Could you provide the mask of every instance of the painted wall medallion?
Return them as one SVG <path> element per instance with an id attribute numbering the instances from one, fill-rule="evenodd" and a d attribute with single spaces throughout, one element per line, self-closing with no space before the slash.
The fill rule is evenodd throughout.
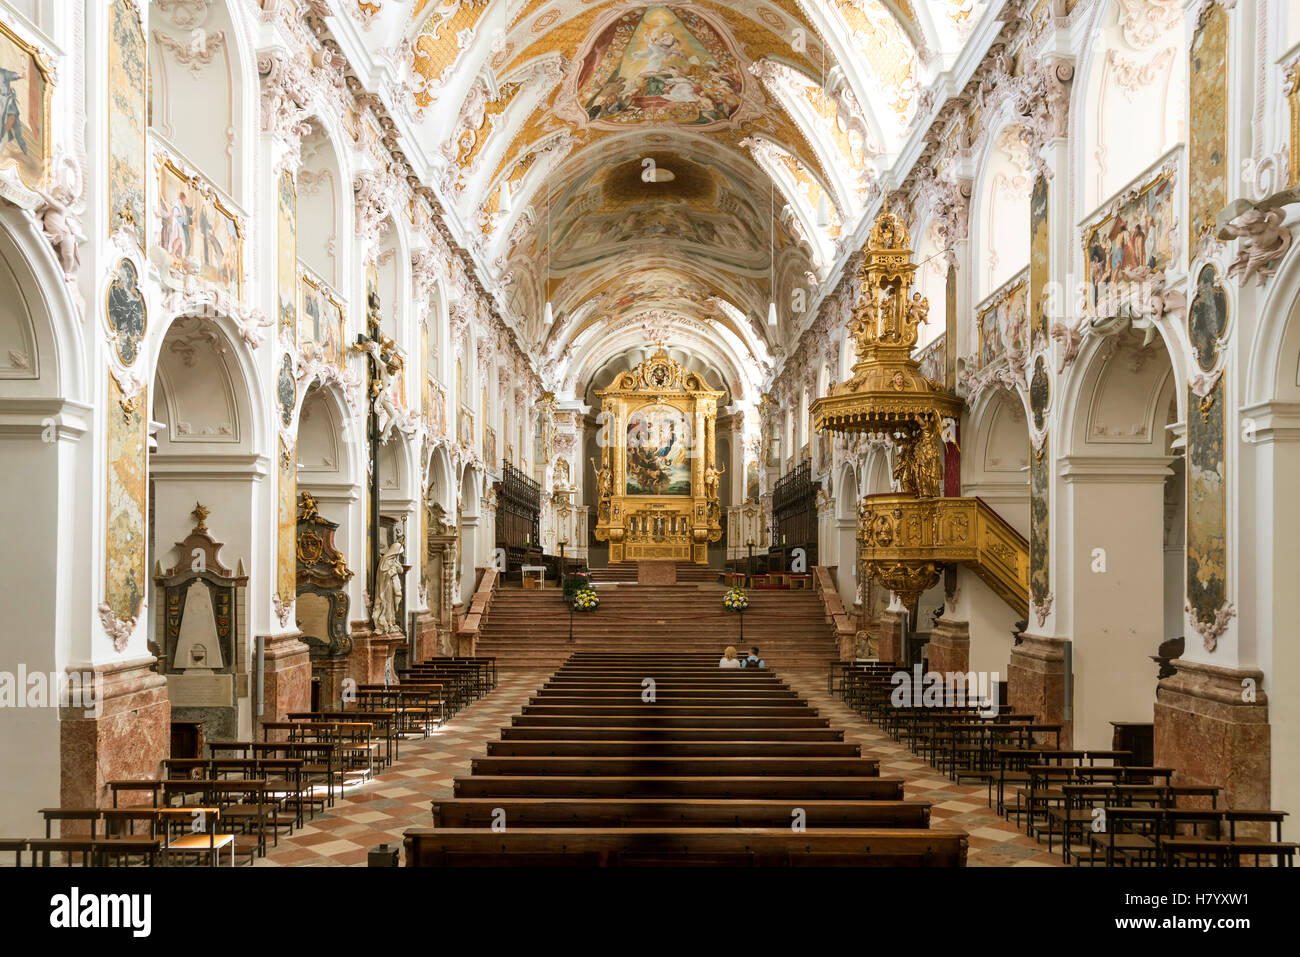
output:
<path id="1" fill-rule="evenodd" d="M 1206 265 L 1199 272 L 1192 304 L 1188 312 L 1188 332 L 1190 341 L 1196 352 L 1198 364 L 1203 372 L 1210 372 L 1218 362 L 1219 346 L 1226 330 L 1227 316 L 1227 302 L 1225 289 L 1216 282 L 1217 276 L 1215 268 L 1211 265 Z"/>
<path id="2" fill-rule="evenodd" d="M 277 381 L 277 397 L 280 410 L 280 416 L 283 426 L 287 428 L 292 422 L 296 404 L 296 384 L 293 374 L 293 364 L 290 355 L 286 353 L 283 358 L 282 364 Z"/>
<path id="3" fill-rule="evenodd" d="M 1040 354 L 1035 361 L 1033 374 L 1030 383 L 1030 403 L 1036 429 L 1040 431 L 1044 428 L 1045 413 L 1049 403 L 1050 395 L 1050 381 L 1047 371 L 1044 356 Z"/>
<path id="4" fill-rule="evenodd" d="M 118 359 L 126 366 L 132 366 L 138 357 L 140 344 L 145 334 L 147 314 L 145 299 L 138 285 L 138 274 L 135 266 L 129 259 L 121 259 L 106 294 L 106 317 L 114 339 Z"/>

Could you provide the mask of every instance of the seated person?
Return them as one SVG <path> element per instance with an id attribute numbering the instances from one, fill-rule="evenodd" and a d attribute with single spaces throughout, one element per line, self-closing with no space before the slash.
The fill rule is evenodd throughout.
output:
<path id="1" fill-rule="evenodd" d="M 765 662 L 760 656 L 758 646 L 751 647 L 750 655 L 741 661 L 741 667 L 765 668 Z"/>
<path id="2" fill-rule="evenodd" d="M 739 668 L 743 667 L 742 663 L 738 657 L 734 646 L 728 646 L 724 652 L 724 656 L 719 660 L 719 668 Z"/>

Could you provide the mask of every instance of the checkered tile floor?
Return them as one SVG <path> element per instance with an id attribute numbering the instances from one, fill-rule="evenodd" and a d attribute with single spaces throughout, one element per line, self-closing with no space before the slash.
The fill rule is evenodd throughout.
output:
<path id="1" fill-rule="evenodd" d="M 283 836 L 257 866 L 320 865 L 365 866 L 368 850 L 383 843 L 400 849 L 406 828 L 430 825 L 430 801 L 452 795 L 453 777 L 469 774 L 471 758 L 484 755 L 487 741 L 499 739 L 499 732 L 553 670 L 548 669 L 501 669 L 497 689 L 468 707 L 430 738 L 403 740 L 400 759 L 368 783 L 350 789 L 326 814 L 320 814 L 291 836 Z M 838 728 L 845 728 L 846 740 L 862 744 L 863 754 L 880 758 L 880 775 L 904 777 L 906 798 L 929 800 L 932 805 L 932 828 L 963 828 L 969 835 L 969 866 L 1060 866 L 1060 858 L 988 809 L 984 787 L 955 784 L 826 692 L 826 671 L 782 670 L 782 677 Z"/>

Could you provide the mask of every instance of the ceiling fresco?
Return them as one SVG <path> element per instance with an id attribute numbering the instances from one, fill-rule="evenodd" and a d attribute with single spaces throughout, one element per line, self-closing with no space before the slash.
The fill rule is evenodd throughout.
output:
<path id="1" fill-rule="evenodd" d="M 777 324 L 768 323 L 769 303 L 787 304 L 797 285 L 812 297 L 842 257 L 844 241 L 857 229 L 882 166 L 905 139 L 924 82 L 943 65 L 935 50 L 953 50 L 979 10 L 975 0 L 751 0 L 648 3 L 569 0 L 419 0 L 406 27 L 410 89 L 428 151 L 444 162 L 440 181 L 481 255 L 507 287 L 518 327 L 544 355 L 561 353 L 581 333 L 646 312 L 705 323 L 694 332 L 726 326 L 751 354 L 729 359 L 754 362 L 798 336 L 797 319 L 779 305 Z M 548 301 L 557 321 L 545 325 L 541 306 Z"/>

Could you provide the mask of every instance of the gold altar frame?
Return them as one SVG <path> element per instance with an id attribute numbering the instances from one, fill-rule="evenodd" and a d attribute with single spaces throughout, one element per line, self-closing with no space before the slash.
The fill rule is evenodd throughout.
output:
<path id="1" fill-rule="evenodd" d="M 602 442 L 597 470 L 597 521 L 594 534 L 597 540 L 609 542 L 611 562 L 662 559 L 708 564 L 708 544 L 721 538 L 720 505 L 717 499 L 716 420 L 717 402 L 726 392 L 712 389 L 700 375 L 688 372 L 661 348 L 637 367 L 619 375 L 609 387 L 595 392 L 603 400 L 598 441 Z M 628 494 L 627 485 L 628 428 L 632 417 L 655 408 L 678 410 L 690 426 L 690 460 L 691 484 L 689 494 Z"/>

